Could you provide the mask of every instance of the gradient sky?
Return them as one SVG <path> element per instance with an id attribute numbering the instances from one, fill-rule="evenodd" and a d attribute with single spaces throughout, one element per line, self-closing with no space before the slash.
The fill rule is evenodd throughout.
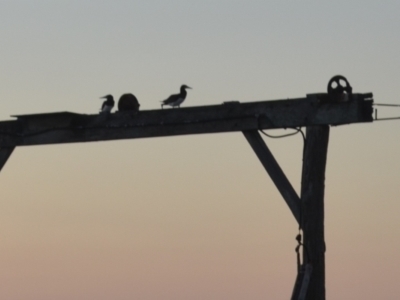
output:
<path id="1" fill-rule="evenodd" d="M 286 205 L 241 133 L 220 134 L 17 148 L 0 174 L 0 299 L 13 300 L 127 299 L 156 300 L 289 299 L 296 275 L 295 253 L 297 225 Z M 374 92 L 375 103 L 399 104 L 400 60 L 400 1 L 346 0 L 327 1 L 203 0 L 92 1 L 80 0 L 0 0 L 0 78 L 1 120 L 10 119 L 10 115 L 60 111 L 96 114 L 101 104 L 100 95 L 132 92 L 137 96 L 143 110 L 159 108 L 159 101 L 178 91 L 181 84 L 192 86 L 184 106 L 210 105 L 229 100 L 252 101 L 303 97 L 308 93 L 324 92 L 330 78 L 338 73 L 346 76 L 356 93 Z M 399 192 L 400 162 L 399 121 L 331 127 L 326 178 L 326 286 L 328 299 L 397 299 L 400 292 L 400 243 Z M 297 191 L 300 187 L 302 138 L 298 135 L 290 138 L 266 141 Z M 400 116 L 400 109 L 379 109 L 379 116 Z"/>

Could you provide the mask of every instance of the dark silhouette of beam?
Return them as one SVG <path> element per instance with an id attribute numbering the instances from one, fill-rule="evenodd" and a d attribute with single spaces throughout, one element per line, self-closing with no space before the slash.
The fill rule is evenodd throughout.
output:
<path id="1" fill-rule="evenodd" d="M 327 94 L 315 94 L 303 98 L 288 100 L 264 101 L 247 103 L 229 102 L 219 105 L 194 107 L 175 109 L 153 110 L 134 112 L 121 112 L 106 114 L 87 115 L 64 112 L 16 116 L 18 120 L 0 122 L 0 147 L 9 147 L 35 145 L 99 141 L 197 134 L 242 131 L 250 130 L 288 128 L 317 125 L 338 125 L 363 122 L 372 122 L 372 94 L 353 94 L 353 100 L 345 102 L 334 102 L 328 101 Z"/>

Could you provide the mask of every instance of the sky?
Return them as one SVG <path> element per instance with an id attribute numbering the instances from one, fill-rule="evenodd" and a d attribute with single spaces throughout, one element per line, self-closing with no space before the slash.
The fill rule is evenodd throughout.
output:
<path id="1" fill-rule="evenodd" d="M 296 274 L 295 239 L 298 227 L 287 206 L 241 133 L 216 134 L 16 148 L 0 175 L 0 299 L 21 300 L 113 299 L 117 300 L 290 299 Z M 309 93 L 325 92 L 329 79 L 336 74 L 345 75 L 356 93 L 373 92 L 375 103 L 400 104 L 398 89 L 400 78 L 400 2 L 360 0 L 315 1 L 207 0 L 90 1 L 0 0 L 0 120 L 10 120 L 12 115 L 65 111 L 87 114 L 97 114 L 105 94 L 135 93 L 143 110 L 159 109 L 160 101 L 177 92 L 181 84 L 191 85 L 184 107 L 219 104 L 232 99 L 243 102 L 305 97 Z M 396 299 L 400 291 L 400 246 L 399 191 L 400 163 L 399 120 L 331 127 L 327 162 L 325 200 L 326 276 L 327 299 Z M 300 188 L 303 140 L 299 134 L 290 138 L 265 140 L 297 192 Z M 400 116 L 400 108 L 378 108 L 378 117 Z M 273 130 L 271 134 L 285 134 L 285 130 Z"/>

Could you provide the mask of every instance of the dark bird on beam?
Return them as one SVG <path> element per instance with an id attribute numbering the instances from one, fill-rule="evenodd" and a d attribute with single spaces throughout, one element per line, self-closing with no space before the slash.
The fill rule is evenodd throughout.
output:
<path id="1" fill-rule="evenodd" d="M 104 101 L 100 110 L 100 112 L 111 112 L 112 108 L 113 108 L 115 103 L 112 95 L 107 95 L 100 98 L 101 99 L 106 99 L 106 101 Z"/>
<path id="2" fill-rule="evenodd" d="M 120 98 L 118 104 L 118 110 L 121 111 L 132 111 L 137 112 L 139 109 L 140 105 L 137 99 L 133 94 L 129 93 L 125 94 L 123 94 Z"/>
<path id="3" fill-rule="evenodd" d="M 161 107 L 163 108 L 164 105 L 169 105 L 174 108 L 175 107 L 177 106 L 179 108 L 181 103 L 184 101 L 187 95 L 187 93 L 186 89 L 190 89 L 192 88 L 186 85 L 182 85 L 180 89 L 180 93 L 178 94 L 174 94 L 170 96 L 165 100 L 161 101 L 162 102 Z"/>

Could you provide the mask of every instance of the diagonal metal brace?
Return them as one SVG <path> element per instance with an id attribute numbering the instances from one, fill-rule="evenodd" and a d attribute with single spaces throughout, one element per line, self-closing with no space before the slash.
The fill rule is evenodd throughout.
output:
<path id="1" fill-rule="evenodd" d="M 300 204 L 300 199 L 296 192 L 285 175 L 264 141 L 257 130 L 248 130 L 242 132 L 251 146 L 264 167 L 276 186 L 289 207 L 298 223 L 300 224 L 300 213 L 301 209 Z"/>
<path id="2" fill-rule="evenodd" d="M 6 163 L 8 159 L 11 155 L 15 147 L 11 147 L 7 148 L 0 148 L 0 172 Z"/>

